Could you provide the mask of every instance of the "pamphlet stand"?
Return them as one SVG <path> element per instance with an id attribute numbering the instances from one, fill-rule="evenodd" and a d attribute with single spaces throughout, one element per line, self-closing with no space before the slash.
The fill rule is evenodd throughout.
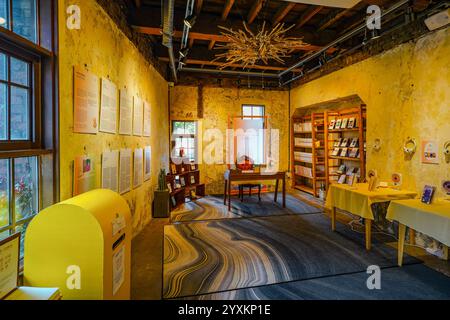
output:
<path id="1" fill-rule="evenodd" d="M 118 194 L 110 190 L 98 189 L 83 194 L 50 207 L 39 213 L 31 222 L 25 235 L 24 274 L 24 282 L 26 286 L 45 287 L 59 287 L 65 299 L 119 299 L 130 299 L 131 240 L 132 236 L 130 211 L 126 201 Z"/>

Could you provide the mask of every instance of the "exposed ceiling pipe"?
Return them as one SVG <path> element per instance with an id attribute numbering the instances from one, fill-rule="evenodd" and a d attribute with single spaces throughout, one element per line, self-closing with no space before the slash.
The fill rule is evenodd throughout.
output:
<path id="1" fill-rule="evenodd" d="M 365 30 L 367 26 L 365 22 L 358 27 L 344 35 L 340 37 L 324 47 L 320 50 L 313 54 L 298 62 L 287 69 L 279 73 L 280 78 L 281 77 L 295 69 L 301 67 L 306 63 L 318 57 L 324 53 L 329 49 L 344 41 L 349 39 L 355 35 Z M 389 8 L 381 14 L 381 18 L 391 13 L 405 5 L 411 1 L 409 0 L 403 0 L 398 2 Z"/>
<path id="2" fill-rule="evenodd" d="M 169 63 L 175 82 L 177 81 L 177 70 L 175 64 L 175 59 L 173 51 L 173 30 L 174 10 L 175 0 L 162 0 L 163 12 L 163 35 L 162 39 L 163 45 L 168 48 L 169 59 Z"/>
<path id="3" fill-rule="evenodd" d="M 206 74 L 228 75 L 234 75 L 250 77 L 276 78 L 278 78 L 279 77 L 277 73 L 254 72 L 246 72 L 227 70 L 208 69 L 196 68 L 184 67 L 180 70 L 186 72 L 208 73 Z"/>

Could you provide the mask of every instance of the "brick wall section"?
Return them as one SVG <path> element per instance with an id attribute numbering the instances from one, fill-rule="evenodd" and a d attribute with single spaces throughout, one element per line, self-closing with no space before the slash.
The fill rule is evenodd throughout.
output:
<path id="1" fill-rule="evenodd" d="M 166 64 L 161 62 L 156 58 L 152 48 L 152 44 L 150 40 L 147 36 L 135 32 L 129 25 L 127 21 L 127 7 L 124 0 L 95 0 L 105 11 L 118 27 L 137 48 L 141 54 L 145 57 L 165 79 L 168 79 L 167 68 Z"/>

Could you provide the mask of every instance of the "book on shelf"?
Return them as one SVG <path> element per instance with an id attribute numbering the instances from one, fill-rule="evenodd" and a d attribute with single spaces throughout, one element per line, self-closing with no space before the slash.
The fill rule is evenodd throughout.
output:
<path id="1" fill-rule="evenodd" d="M 349 153 L 349 157 L 356 158 L 358 157 L 359 149 L 357 148 L 351 148 Z"/>
<path id="2" fill-rule="evenodd" d="M 338 156 L 339 152 L 340 152 L 340 148 L 334 148 L 331 154 L 333 156 Z"/>
<path id="3" fill-rule="evenodd" d="M 341 144 L 343 139 L 341 138 L 337 138 L 339 139 L 335 140 L 334 145 L 334 147 L 339 147 Z"/>
<path id="4" fill-rule="evenodd" d="M 345 184 L 347 176 L 344 174 L 343 174 L 339 176 L 338 183 L 341 184 Z"/>
<path id="5" fill-rule="evenodd" d="M 344 118 L 341 123 L 340 129 L 346 129 L 348 122 L 348 118 Z"/>
<path id="6" fill-rule="evenodd" d="M 346 175 L 349 176 L 354 174 L 355 168 L 356 167 L 349 167 L 346 172 Z"/>
<path id="7" fill-rule="evenodd" d="M 355 175 L 354 174 L 350 174 L 352 175 L 347 176 L 347 180 L 346 183 L 351 186 L 353 186 L 356 181 L 355 179 Z"/>
<path id="8" fill-rule="evenodd" d="M 180 181 L 182 187 L 186 186 L 185 178 L 183 176 L 182 178 L 181 176 Z"/>
<path id="9" fill-rule="evenodd" d="M 336 173 L 341 174 L 343 174 L 346 170 L 346 166 L 345 164 L 341 164 L 336 172 Z"/>
<path id="10" fill-rule="evenodd" d="M 356 128 L 355 127 L 355 120 L 357 120 L 353 117 L 351 117 L 350 119 L 349 117 L 347 128 L 350 129 Z"/>
<path id="11" fill-rule="evenodd" d="M 353 138 L 350 144 L 350 147 L 353 148 L 358 147 L 359 144 L 358 143 L 359 139 L 357 138 Z"/>
<path id="12" fill-rule="evenodd" d="M 335 129 L 339 129 L 341 127 L 342 119 L 337 119 L 335 123 Z"/>
<path id="13" fill-rule="evenodd" d="M 342 148 L 339 156 L 342 157 L 347 157 L 348 148 Z"/>
<path id="14" fill-rule="evenodd" d="M 347 138 L 343 138 L 343 139 L 340 145 L 342 147 L 348 147 L 348 145 L 349 139 Z"/>
<path id="15" fill-rule="evenodd" d="M 355 174 L 355 175 L 357 178 L 361 178 L 361 168 L 358 168 Z"/>
<path id="16" fill-rule="evenodd" d="M 332 120 L 331 121 L 329 125 L 329 128 L 327 129 L 332 130 L 336 127 L 335 126 L 336 120 L 334 119 Z"/>
<path id="17" fill-rule="evenodd" d="M 195 184 L 196 183 L 195 178 L 194 174 L 193 176 L 192 174 L 190 177 L 190 182 L 191 184 Z"/>
<path id="18" fill-rule="evenodd" d="M 174 208 L 177 204 L 176 200 L 174 196 L 171 196 L 172 207 L 173 206 Z"/>

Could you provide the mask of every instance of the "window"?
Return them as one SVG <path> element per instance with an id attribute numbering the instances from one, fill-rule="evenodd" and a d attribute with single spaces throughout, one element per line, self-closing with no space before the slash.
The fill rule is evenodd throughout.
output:
<path id="1" fill-rule="evenodd" d="M 37 19 L 38 15 L 37 10 L 38 7 L 37 0 L 0 0 L 0 27 L 8 29 L 28 40 L 34 43 L 38 43 L 38 32 Z"/>
<path id="2" fill-rule="evenodd" d="M 192 162 L 197 162 L 197 135 L 198 129 L 196 121 L 172 121 L 172 142 L 173 140 L 172 156 L 173 158 L 182 157 L 186 157 Z"/>
<path id="3" fill-rule="evenodd" d="M 253 117 L 264 117 L 264 115 L 265 107 L 260 105 L 243 105 L 242 108 L 242 115 L 244 118 L 245 119 L 250 119 Z"/>
<path id="4" fill-rule="evenodd" d="M 30 62 L 12 56 L 4 52 L 0 52 L 0 140 L 5 141 L 31 141 L 31 129 L 30 127 L 33 122 L 30 116 L 33 112 L 31 107 L 32 95 L 31 77 L 32 75 Z"/>
<path id="5" fill-rule="evenodd" d="M 53 50 L 55 37 L 51 27 L 55 18 L 49 13 L 54 12 L 53 1 L 25 0 L 0 0 L 0 240 L 17 232 L 21 232 L 21 258 L 23 254 L 23 241 L 27 226 L 40 210 L 57 201 L 56 172 L 58 162 L 54 148 L 57 120 L 55 95 L 57 74 L 55 68 Z M 39 42 L 42 37 L 50 47 L 40 46 Z M 11 37 L 11 31 L 21 37 Z M 44 16 L 39 19 L 40 9 Z M 40 38 L 39 29 L 42 33 Z"/>
<path id="6" fill-rule="evenodd" d="M 236 153 L 235 151 L 236 160 L 243 159 L 244 156 L 250 157 L 254 162 L 256 164 L 265 164 L 265 135 L 264 130 L 266 126 L 265 107 L 260 105 L 242 105 L 242 115 L 241 119 L 235 119 L 234 127 L 236 131 Z"/>

